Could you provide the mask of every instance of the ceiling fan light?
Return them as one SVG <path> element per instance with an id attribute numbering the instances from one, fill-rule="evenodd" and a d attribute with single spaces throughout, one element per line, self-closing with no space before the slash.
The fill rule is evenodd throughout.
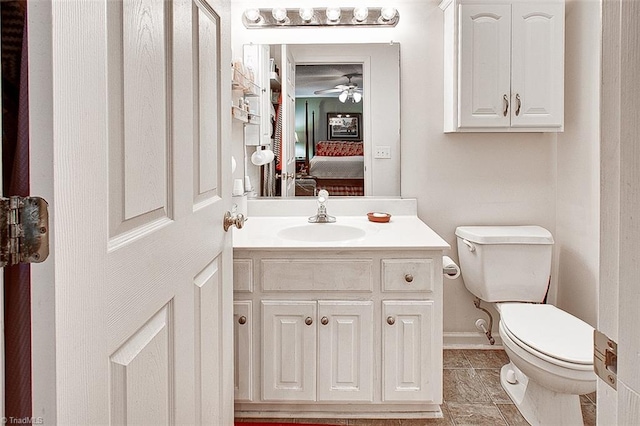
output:
<path id="1" fill-rule="evenodd" d="M 340 102 L 345 103 L 349 95 L 347 89 L 340 94 L 338 98 Z"/>
<path id="2" fill-rule="evenodd" d="M 362 99 L 362 94 L 358 92 L 354 92 L 352 96 L 353 96 L 353 100 L 355 103 L 359 103 Z"/>
<path id="3" fill-rule="evenodd" d="M 287 17 L 287 13 L 286 9 L 282 8 L 273 8 L 272 11 L 272 15 L 275 20 L 280 23 L 285 22 Z"/>
<path id="4" fill-rule="evenodd" d="M 396 17 L 397 13 L 397 9 L 393 7 L 383 7 L 381 10 L 381 16 L 382 20 L 386 22 L 390 21 Z"/>
<path id="5" fill-rule="evenodd" d="M 326 14 L 327 20 L 333 23 L 339 21 L 341 13 L 341 9 L 338 7 L 328 7 L 326 10 Z"/>
<path id="6" fill-rule="evenodd" d="M 245 10 L 244 15 L 247 20 L 248 21 L 252 23 L 256 23 L 260 21 L 261 17 L 259 9 L 256 8 L 253 8 Z"/>
<path id="7" fill-rule="evenodd" d="M 368 16 L 368 8 L 366 7 L 356 7 L 353 12 L 354 18 L 357 22 L 362 22 L 366 20 Z"/>
<path id="8" fill-rule="evenodd" d="M 300 8 L 299 11 L 299 15 L 302 20 L 308 22 L 312 20 L 314 15 L 314 9 L 312 8 Z"/>

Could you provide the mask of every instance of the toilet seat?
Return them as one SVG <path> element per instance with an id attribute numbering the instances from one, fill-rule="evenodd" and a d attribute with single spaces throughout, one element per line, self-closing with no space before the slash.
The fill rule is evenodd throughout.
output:
<path id="1" fill-rule="evenodd" d="M 501 321 L 504 330 L 509 336 L 513 342 L 526 351 L 556 365 L 577 370 L 588 370 L 593 368 L 593 328 L 586 323 L 568 313 L 548 304 L 502 303 L 500 307 Z"/>

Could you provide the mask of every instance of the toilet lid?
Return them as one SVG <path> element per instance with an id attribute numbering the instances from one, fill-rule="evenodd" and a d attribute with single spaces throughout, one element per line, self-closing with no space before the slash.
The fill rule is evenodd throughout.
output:
<path id="1" fill-rule="evenodd" d="M 593 364 L 593 328 L 581 320 L 551 305 L 542 304 L 506 303 L 501 305 L 500 312 L 502 325 L 507 328 L 510 333 L 523 343 L 535 350 L 553 358 L 572 363 L 581 364 Z"/>

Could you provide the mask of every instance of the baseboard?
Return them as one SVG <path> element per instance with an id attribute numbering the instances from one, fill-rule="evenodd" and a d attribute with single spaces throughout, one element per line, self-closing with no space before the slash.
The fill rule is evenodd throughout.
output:
<path id="1" fill-rule="evenodd" d="M 497 332 L 492 336 L 495 340 L 495 344 L 491 345 L 484 334 L 477 332 L 443 332 L 443 345 L 444 349 L 498 349 L 502 348 L 502 340 Z"/>

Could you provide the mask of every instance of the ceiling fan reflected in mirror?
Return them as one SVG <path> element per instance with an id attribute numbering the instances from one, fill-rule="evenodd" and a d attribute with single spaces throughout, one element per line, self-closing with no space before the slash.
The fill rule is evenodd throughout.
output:
<path id="1" fill-rule="evenodd" d="M 353 103 L 359 103 L 362 99 L 362 88 L 358 87 L 357 83 L 352 82 L 352 78 L 363 75 L 359 73 L 352 73 L 342 76 L 348 79 L 347 84 L 341 84 L 337 85 L 333 88 L 320 90 L 315 91 L 314 94 L 318 95 L 327 94 L 339 93 L 338 98 L 342 103 L 350 102 Z"/>

